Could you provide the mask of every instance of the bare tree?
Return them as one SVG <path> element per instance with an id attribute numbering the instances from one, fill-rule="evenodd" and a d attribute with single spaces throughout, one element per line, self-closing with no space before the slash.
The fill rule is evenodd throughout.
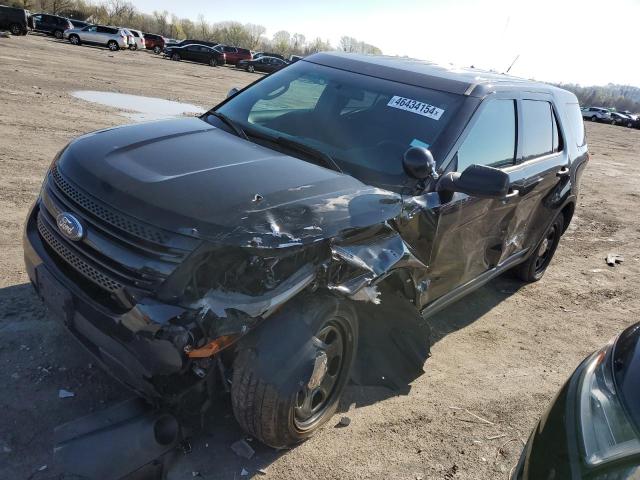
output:
<path id="1" fill-rule="evenodd" d="M 204 15 L 202 13 L 198 15 L 198 28 L 199 36 L 200 36 L 202 40 L 209 40 L 210 38 L 210 27 Z"/>
<path id="2" fill-rule="evenodd" d="M 291 40 L 291 36 L 289 32 L 285 31 L 277 31 L 273 36 L 273 49 L 278 53 L 283 55 L 287 55 L 290 51 Z"/>
<path id="3" fill-rule="evenodd" d="M 266 28 L 261 25 L 252 24 L 248 23 L 244 27 L 247 33 L 247 39 L 248 43 L 247 47 L 250 49 L 255 49 L 259 44 L 261 40 L 262 35 L 266 32 Z"/>

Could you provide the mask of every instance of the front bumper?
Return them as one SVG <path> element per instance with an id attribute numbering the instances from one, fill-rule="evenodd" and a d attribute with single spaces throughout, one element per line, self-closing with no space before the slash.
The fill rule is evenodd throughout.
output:
<path id="1" fill-rule="evenodd" d="M 155 403 L 162 403 L 176 396 L 201 380 L 191 372 L 186 354 L 178 349 L 166 336 L 159 337 L 158 332 L 174 317 L 195 313 L 186 309 L 158 302 L 152 299 L 143 299 L 128 311 L 118 312 L 99 302 L 69 278 L 55 258 L 55 254 L 42 240 L 37 227 L 37 214 L 39 207 L 38 202 L 29 213 L 23 239 L 25 264 L 27 273 L 36 290 L 51 312 L 96 359 L 112 375 L 140 395 Z"/>

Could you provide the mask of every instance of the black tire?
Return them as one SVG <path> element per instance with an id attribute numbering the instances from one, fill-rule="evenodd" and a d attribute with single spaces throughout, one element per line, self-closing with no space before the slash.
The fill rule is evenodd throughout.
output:
<path id="1" fill-rule="evenodd" d="M 80 45 L 81 43 L 80 39 L 78 35 L 70 35 L 69 38 L 70 43 L 71 43 L 74 45 Z"/>
<path id="2" fill-rule="evenodd" d="M 153 49 L 153 52 L 156 54 L 160 54 L 162 51 L 161 47 L 157 46 L 156 45 Z"/>
<path id="3" fill-rule="evenodd" d="M 18 36 L 23 34 L 23 30 L 21 26 L 18 24 L 12 24 L 9 29 L 12 35 Z"/>
<path id="4" fill-rule="evenodd" d="M 137 44 L 132 44 L 134 45 L 129 45 L 129 49 L 133 51 L 136 51 L 138 49 Z"/>
<path id="5" fill-rule="evenodd" d="M 633 123 L 632 122 L 628 122 L 627 125 L 628 128 L 632 128 L 633 127 Z"/>
<path id="6" fill-rule="evenodd" d="M 54 33 L 54 37 L 59 40 L 63 39 L 63 31 L 61 30 L 55 30 Z"/>
<path id="7" fill-rule="evenodd" d="M 255 67 L 252 65 L 248 65 L 246 69 L 248 73 L 254 73 L 255 71 Z"/>
<path id="8" fill-rule="evenodd" d="M 542 238 L 526 261 L 515 267 L 514 272 L 519 279 L 525 282 L 534 282 L 540 280 L 544 274 L 553 257 L 558 245 L 564 229 L 564 215 L 560 213 L 546 230 Z"/>
<path id="9" fill-rule="evenodd" d="M 275 448 L 291 447 L 306 440 L 331 418 L 337 408 L 340 397 L 348 380 L 357 349 L 358 325 L 355 312 L 350 304 L 333 296 L 316 294 L 305 298 L 303 302 L 298 302 L 294 320 L 307 323 L 310 331 L 316 332 L 314 342 L 318 339 L 323 347 L 317 350 L 326 354 L 326 371 L 318 381 L 319 386 L 309 390 L 309 378 L 292 378 L 300 374 L 300 369 L 288 368 L 278 372 L 279 376 L 288 374 L 291 378 L 278 377 L 281 382 L 296 386 L 290 394 L 283 393 L 284 388 L 273 385 L 261 370 L 256 361 L 256 351 L 261 347 L 240 349 L 234 361 L 231 395 L 234 414 L 241 427 L 248 433 L 263 443 Z M 265 322 L 275 322 L 280 319 L 272 318 Z M 275 345 L 267 348 L 279 348 Z"/>
<path id="10" fill-rule="evenodd" d="M 180 55 L 177 53 L 173 53 L 171 57 L 172 60 L 175 61 L 180 61 L 181 59 Z"/>
<path id="11" fill-rule="evenodd" d="M 120 48 L 117 42 L 113 40 L 111 40 L 107 43 L 107 47 L 108 47 L 110 51 L 118 51 Z"/>
<path id="12" fill-rule="evenodd" d="M 209 61 L 209 65 L 212 67 L 217 67 L 218 65 L 217 59 L 214 57 L 212 57 Z"/>
<path id="13" fill-rule="evenodd" d="M 595 115 L 594 114 L 591 118 L 592 123 L 593 122 L 597 122 L 598 120 L 597 116 Z"/>

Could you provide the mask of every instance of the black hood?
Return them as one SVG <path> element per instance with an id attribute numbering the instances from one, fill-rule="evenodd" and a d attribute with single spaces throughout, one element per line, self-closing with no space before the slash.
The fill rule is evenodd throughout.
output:
<path id="1" fill-rule="evenodd" d="M 225 244 L 273 247 L 307 243 L 334 236 L 345 229 L 370 226 L 392 218 L 401 213 L 400 195 L 366 185 L 354 178 L 255 144 L 213 126 L 198 118 L 189 118 L 118 127 L 85 135 L 72 142 L 58 159 L 58 168 L 64 176 L 98 199 L 129 215 L 167 230 L 205 238 Z"/>

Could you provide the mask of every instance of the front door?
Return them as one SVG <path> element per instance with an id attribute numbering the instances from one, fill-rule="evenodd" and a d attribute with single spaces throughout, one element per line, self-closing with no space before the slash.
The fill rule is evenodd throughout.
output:
<path id="1" fill-rule="evenodd" d="M 497 266 L 513 251 L 511 243 L 514 239 L 513 222 L 518 205 L 521 201 L 520 192 L 512 189 L 506 197 L 500 199 L 475 197 L 457 192 L 452 194 L 445 192 L 438 194 L 439 201 L 425 213 L 435 224 L 436 231 L 433 240 L 429 264 L 428 284 L 422 291 L 421 303 L 425 305 Z M 496 97 L 483 102 L 459 141 L 449 171 L 462 172 L 471 165 L 484 165 L 507 171 L 516 164 L 518 126 L 517 98 L 507 95 L 496 95 Z"/>

